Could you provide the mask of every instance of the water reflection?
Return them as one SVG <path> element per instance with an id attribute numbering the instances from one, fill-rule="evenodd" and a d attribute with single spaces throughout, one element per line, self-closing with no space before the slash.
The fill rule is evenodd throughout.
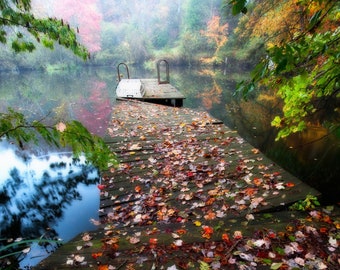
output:
<path id="1" fill-rule="evenodd" d="M 6 112 L 8 107 L 11 107 L 18 111 L 23 113 L 28 119 L 60 119 L 64 121 L 69 120 L 76 120 L 80 121 L 92 132 L 97 135 L 105 135 L 107 123 L 109 121 L 113 98 L 112 98 L 114 86 L 112 85 L 115 81 L 115 75 L 110 68 L 107 72 L 100 72 L 88 70 L 63 72 L 51 74 L 40 72 L 25 72 L 18 74 L 0 74 L 0 112 Z"/>
<path id="2" fill-rule="evenodd" d="M 83 194 L 89 196 L 88 186 L 92 185 L 92 189 L 95 193 L 92 192 L 91 196 L 84 201 L 93 203 L 96 209 L 99 203 L 98 192 L 95 186 L 99 179 L 97 170 L 90 166 L 86 165 L 84 158 L 75 159 L 68 155 L 60 153 L 50 154 L 44 157 L 39 157 L 32 155 L 23 157 L 13 146 L 6 143 L 1 143 L 0 150 L 1 163 L 0 172 L 0 237 L 1 241 L 0 248 L 7 244 L 8 239 L 15 239 L 19 238 L 28 239 L 54 239 L 63 238 L 67 240 L 79 233 L 79 226 L 85 230 L 94 228 L 89 221 L 90 218 L 97 218 L 95 209 L 82 216 L 79 214 L 73 217 L 77 222 L 72 226 L 68 227 L 63 224 L 64 211 L 74 208 L 74 202 L 83 200 Z M 46 256 L 46 244 L 43 251 L 36 252 L 42 247 L 32 246 L 35 255 L 40 252 L 38 261 L 42 259 L 41 256 Z M 0 256 L 13 252 L 16 247 L 1 251 Z M 27 263 L 32 265 L 32 261 L 28 259 Z M 32 258 L 31 253 L 25 257 Z M 83 221 L 84 226 L 80 225 Z"/>

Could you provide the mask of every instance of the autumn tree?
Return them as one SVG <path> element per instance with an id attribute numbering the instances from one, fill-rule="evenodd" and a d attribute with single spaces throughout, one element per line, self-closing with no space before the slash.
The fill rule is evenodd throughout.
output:
<path id="1" fill-rule="evenodd" d="M 94 53 L 101 50 L 101 25 L 102 15 L 99 11 L 97 5 L 99 1 L 97 0 L 80 0 L 76 1 L 72 0 L 57 0 L 53 2 L 53 14 L 61 18 L 70 23 L 73 27 L 77 27 L 81 41 L 91 53 Z"/>
<path id="2" fill-rule="evenodd" d="M 211 20 L 207 23 L 207 29 L 205 30 L 201 30 L 201 35 L 202 35 L 208 39 L 208 42 L 213 44 L 215 50 L 214 55 L 210 58 L 202 58 L 201 61 L 206 64 L 216 63 L 219 62 L 218 58 L 218 54 L 221 48 L 225 45 L 228 40 L 227 35 L 228 28 L 228 24 L 220 25 L 220 17 L 218 16 L 213 16 Z"/>
<path id="3" fill-rule="evenodd" d="M 340 2 L 333 0 L 278 0 L 254 1 L 253 7 L 243 0 L 232 0 L 234 15 L 243 12 L 248 12 L 247 16 L 243 18 L 245 27 L 242 34 L 251 38 L 260 37 L 264 40 L 266 48 L 266 55 L 251 73 L 251 80 L 242 82 L 238 89 L 245 95 L 257 87 L 261 85 L 275 90 L 284 103 L 282 111 L 282 115 L 276 116 L 272 122 L 272 125 L 279 128 L 277 139 L 286 137 L 293 133 L 301 131 L 305 129 L 308 121 L 314 117 L 319 120 L 321 124 L 329 128 L 330 132 L 339 133 L 340 128 L 339 119 L 339 107 L 340 74 L 339 51 L 340 29 L 339 18 Z M 326 114 L 328 121 L 324 121 Z"/>

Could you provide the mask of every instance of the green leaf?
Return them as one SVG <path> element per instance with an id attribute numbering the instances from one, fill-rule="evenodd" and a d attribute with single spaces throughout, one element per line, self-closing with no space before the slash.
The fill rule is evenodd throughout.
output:
<path id="1" fill-rule="evenodd" d="M 268 258 L 263 258 L 262 261 L 264 264 L 271 265 L 272 264 L 272 260 Z"/>
<path id="2" fill-rule="evenodd" d="M 235 15 L 236 15 L 242 12 L 242 13 L 246 13 L 247 11 L 246 5 L 247 1 L 245 0 L 233 0 L 229 3 L 232 5 L 232 14 Z"/>
<path id="3" fill-rule="evenodd" d="M 278 262 L 276 263 L 272 263 L 271 267 L 270 268 L 270 269 L 275 270 L 279 269 L 283 264 L 282 262 Z"/>
<path id="4" fill-rule="evenodd" d="M 312 17 L 310 18 L 309 23 L 309 28 L 312 28 L 319 22 L 320 16 L 322 12 L 322 10 L 318 10 L 318 11 L 314 13 Z"/>
<path id="5" fill-rule="evenodd" d="M 211 269 L 208 263 L 201 261 L 199 261 L 200 265 L 200 268 L 198 269 L 203 270 L 210 270 Z"/>
<path id="6" fill-rule="evenodd" d="M 280 255 L 285 255 L 285 252 L 283 248 L 277 247 L 276 246 L 275 251 Z"/>

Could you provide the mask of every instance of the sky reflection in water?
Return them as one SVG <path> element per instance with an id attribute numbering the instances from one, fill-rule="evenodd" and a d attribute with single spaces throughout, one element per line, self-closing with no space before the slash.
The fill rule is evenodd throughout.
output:
<path id="1" fill-rule="evenodd" d="M 43 157 L 31 155 L 25 158 L 19 150 L 6 143 L 0 143 L 0 158 L 1 162 L 0 173 L 0 239 L 14 238 L 35 239 L 42 237 L 50 239 L 61 239 L 66 242 L 81 232 L 96 229 L 89 219 L 97 219 L 99 201 L 98 190 L 95 186 L 99 179 L 98 171 L 92 167 L 86 165 L 84 157 L 76 161 L 69 154 L 53 153 Z M 23 265 L 34 265 L 47 255 L 44 247 L 35 244 L 31 246 L 31 251 L 20 264 Z"/>

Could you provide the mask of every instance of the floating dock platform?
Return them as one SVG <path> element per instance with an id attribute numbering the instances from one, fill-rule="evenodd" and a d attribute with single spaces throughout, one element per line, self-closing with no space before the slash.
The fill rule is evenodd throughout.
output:
<path id="1" fill-rule="evenodd" d="M 169 63 L 165 60 L 161 60 L 157 62 L 157 79 L 130 79 L 130 76 L 128 66 L 124 63 L 120 63 L 117 67 L 118 78 L 119 82 L 117 86 L 116 91 L 117 99 L 131 99 L 165 105 L 177 107 L 182 107 L 183 105 L 184 95 L 180 91 L 170 84 L 169 67 Z M 120 69 L 123 65 L 126 69 L 127 79 L 121 79 Z M 165 77 L 163 80 L 161 77 L 161 70 L 162 63 L 165 68 Z"/>

